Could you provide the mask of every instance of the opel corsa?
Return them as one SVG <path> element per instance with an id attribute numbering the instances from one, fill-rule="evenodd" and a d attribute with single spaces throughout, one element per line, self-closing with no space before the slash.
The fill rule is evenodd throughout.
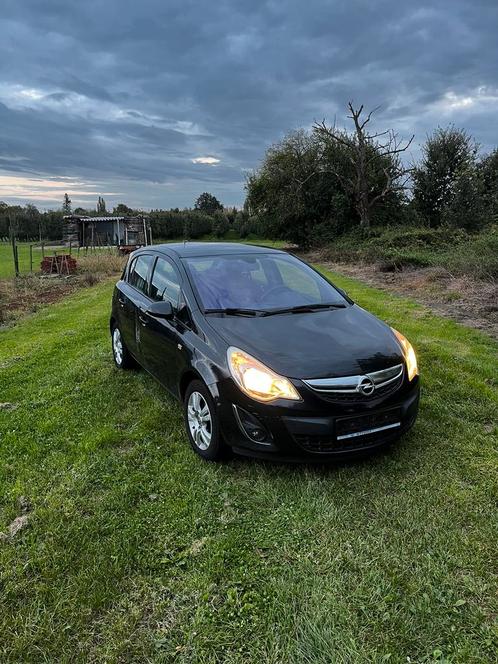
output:
<path id="1" fill-rule="evenodd" d="M 396 440 L 415 423 L 419 400 L 419 375 L 415 353 L 407 338 L 360 307 L 312 267 L 286 252 L 264 247 L 224 243 L 175 243 L 145 247 L 133 253 L 114 291 L 110 324 L 114 362 L 122 370 L 140 364 L 183 404 L 186 431 L 193 449 L 205 459 L 216 460 L 229 448 L 240 454 L 284 460 L 328 459 L 362 454 Z"/>

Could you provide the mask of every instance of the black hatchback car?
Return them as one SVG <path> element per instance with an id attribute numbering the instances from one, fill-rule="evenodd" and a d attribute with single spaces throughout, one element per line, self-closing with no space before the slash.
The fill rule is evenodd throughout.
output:
<path id="1" fill-rule="evenodd" d="M 218 459 L 228 447 L 241 454 L 286 460 L 323 459 L 363 453 L 395 440 L 412 426 L 418 413 L 419 380 L 416 356 L 408 339 L 354 303 L 345 293 L 304 262 L 286 252 L 264 247 L 226 243 L 182 243 L 149 246 L 133 252 L 114 292 L 110 322 L 114 360 L 119 369 L 140 364 L 183 404 L 186 428 L 193 450 L 206 459 Z"/>

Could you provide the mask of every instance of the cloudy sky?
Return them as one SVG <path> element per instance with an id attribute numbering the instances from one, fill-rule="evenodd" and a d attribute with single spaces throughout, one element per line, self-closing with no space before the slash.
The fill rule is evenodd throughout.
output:
<path id="1" fill-rule="evenodd" d="M 190 206 L 201 191 L 209 190 L 227 205 L 243 203 L 245 173 L 259 164 L 266 147 L 291 129 L 310 126 L 323 117 L 344 125 L 344 108 L 349 98 L 370 108 L 381 104 L 375 120 L 379 128 L 395 127 L 404 135 L 416 134 L 412 157 L 430 129 L 453 122 L 468 129 L 487 151 L 498 143 L 498 4 L 496 0 L 409 2 L 397 0 L 216 1 L 166 0 L 3 0 L 0 16 L 0 199 L 13 203 L 33 202 L 42 208 L 58 207 L 66 190 L 75 205 L 93 206 L 102 194 L 110 207 L 120 201 L 142 208 Z"/>

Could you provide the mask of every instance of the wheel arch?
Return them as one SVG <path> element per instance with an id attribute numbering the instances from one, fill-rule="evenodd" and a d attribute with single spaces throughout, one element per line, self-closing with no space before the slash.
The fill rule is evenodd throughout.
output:
<path id="1" fill-rule="evenodd" d="M 199 380 L 204 383 L 214 399 L 217 399 L 218 393 L 216 386 L 215 379 L 212 372 L 203 363 L 189 367 L 182 375 L 179 382 L 179 395 L 182 402 L 183 402 L 187 389 L 190 383 L 195 380 Z"/>

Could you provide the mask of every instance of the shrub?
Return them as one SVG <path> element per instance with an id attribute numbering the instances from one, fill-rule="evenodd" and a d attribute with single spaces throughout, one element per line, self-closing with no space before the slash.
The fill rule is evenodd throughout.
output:
<path id="1" fill-rule="evenodd" d="M 183 216 L 184 221 L 183 230 L 183 237 L 186 239 L 197 239 L 212 232 L 212 217 L 206 213 L 195 211 L 186 210 L 181 213 Z"/>
<path id="2" fill-rule="evenodd" d="M 223 238 L 229 230 L 230 226 L 227 218 L 225 214 L 220 210 L 216 210 L 213 214 L 212 231 L 216 238 Z"/>

